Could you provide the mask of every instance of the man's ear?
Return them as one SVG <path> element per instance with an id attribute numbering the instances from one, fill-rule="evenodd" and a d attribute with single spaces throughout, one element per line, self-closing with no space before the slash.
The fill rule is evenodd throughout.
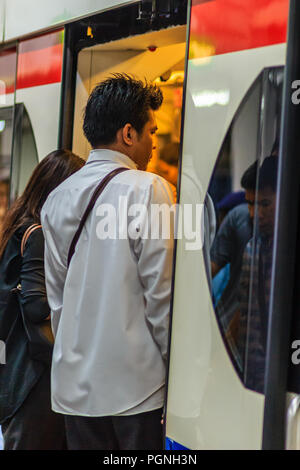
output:
<path id="1" fill-rule="evenodd" d="M 126 123 L 124 127 L 122 129 L 122 137 L 123 141 L 126 145 L 131 146 L 133 145 L 134 133 L 134 129 L 130 123 Z"/>

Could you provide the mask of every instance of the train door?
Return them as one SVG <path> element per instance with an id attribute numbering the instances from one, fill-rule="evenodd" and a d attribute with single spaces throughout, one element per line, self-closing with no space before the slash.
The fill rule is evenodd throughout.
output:
<path id="1" fill-rule="evenodd" d="M 297 230 L 297 213 L 295 204 L 287 207 L 293 209 L 292 222 L 283 228 L 279 216 L 286 194 L 287 181 L 295 171 L 291 150 L 287 150 L 288 134 L 287 126 L 290 91 L 284 83 L 293 76 L 286 66 L 286 43 L 289 2 L 260 0 L 244 2 L 192 0 L 190 14 L 189 47 L 179 199 L 180 207 L 192 206 L 195 234 L 204 221 L 201 249 L 185 232 L 176 245 L 166 423 L 167 448 L 200 449 L 251 449 L 284 447 L 286 378 L 289 362 L 289 317 L 291 309 L 291 298 L 286 297 L 287 285 L 283 281 L 283 271 L 289 279 L 289 291 L 291 296 L 294 281 L 292 275 L 295 259 L 289 255 L 290 269 L 286 266 L 280 240 L 294 249 Z M 290 32 L 294 27 L 295 11 L 291 11 Z M 197 205 L 201 205 L 203 217 L 197 218 Z M 285 308 L 279 309 L 284 297 L 286 302 Z M 289 48 L 296 47 L 290 38 Z"/>
<path id="2" fill-rule="evenodd" d="M 61 136 L 61 146 L 69 146 L 77 154 L 84 158 L 88 157 L 90 147 L 82 132 L 83 112 L 89 95 L 95 85 L 113 73 L 128 73 L 140 79 L 154 81 L 162 90 L 164 97 L 163 105 L 156 115 L 158 126 L 156 148 L 157 148 L 147 169 L 163 176 L 171 183 L 176 195 L 180 139 L 182 101 L 186 48 L 186 25 L 187 5 L 185 1 L 168 2 L 170 7 L 166 8 L 166 2 L 157 2 L 154 10 L 151 2 L 145 2 L 121 8 L 83 20 L 70 26 L 66 31 L 66 43 L 69 48 L 69 58 L 65 64 L 65 71 L 69 73 L 69 78 L 65 76 Z"/>

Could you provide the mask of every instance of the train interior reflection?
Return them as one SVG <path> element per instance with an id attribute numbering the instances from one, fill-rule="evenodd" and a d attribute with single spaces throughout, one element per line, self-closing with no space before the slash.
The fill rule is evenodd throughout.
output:
<path id="1" fill-rule="evenodd" d="M 12 125 L 12 118 L 13 116 L 11 108 L 1 108 L 0 111 L 0 228 L 8 206 L 9 200 L 9 196 L 11 157 L 12 135 L 13 130 Z"/>

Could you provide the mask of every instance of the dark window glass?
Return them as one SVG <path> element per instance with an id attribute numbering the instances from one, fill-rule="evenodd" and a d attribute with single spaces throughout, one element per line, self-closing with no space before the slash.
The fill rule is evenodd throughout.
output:
<path id="1" fill-rule="evenodd" d="M 15 130 L 13 148 L 13 161 L 11 179 L 11 200 L 13 200 L 21 194 L 24 190 L 28 180 L 31 175 L 33 170 L 38 163 L 38 155 L 33 131 L 29 116 L 24 105 L 18 103 L 15 107 Z"/>
<path id="2" fill-rule="evenodd" d="M 38 162 L 38 156 L 33 131 L 28 114 L 23 104 L 18 104 L 15 106 L 0 108 L 0 224 L 1 224 L 7 210 L 10 201 L 11 202 L 22 193 L 33 170 Z"/>

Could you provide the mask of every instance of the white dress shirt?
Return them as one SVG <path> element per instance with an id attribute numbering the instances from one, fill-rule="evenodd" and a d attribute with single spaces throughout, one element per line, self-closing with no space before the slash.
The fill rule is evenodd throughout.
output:
<path id="1" fill-rule="evenodd" d="M 116 210 L 119 206 L 119 196 L 125 197 L 130 208 L 132 204 L 144 204 L 150 212 L 151 204 L 173 204 L 172 192 L 167 182 L 157 175 L 137 170 L 134 162 L 126 156 L 116 151 L 104 150 L 91 150 L 87 164 L 55 189 L 49 196 L 43 208 L 41 217 L 45 240 L 45 266 L 47 293 L 52 315 L 52 325 L 55 338 L 52 368 L 52 407 L 54 411 L 66 414 L 86 416 L 104 416 L 149 411 L 162 403 L 165 377 L 165 362 L 167 352 L 173 245 L 173 231 L 169 239 L 145 239 L 139 234 L 135 238 L 115 239 L 100 239 L 96 236 L 98 224 L 103 219 L 98 215 L 100 204 L 111 204 Z M 67 270 L 67 257 L 71 241 L 96 186 L 106 174 L 118 167 L 126 167 L 131 169 L 117 175 L 104 190 L 87 220 L 78 242 L 72 261 Z M 132 217 L 122 214 L 127 226 L 134 221 Z"/>

